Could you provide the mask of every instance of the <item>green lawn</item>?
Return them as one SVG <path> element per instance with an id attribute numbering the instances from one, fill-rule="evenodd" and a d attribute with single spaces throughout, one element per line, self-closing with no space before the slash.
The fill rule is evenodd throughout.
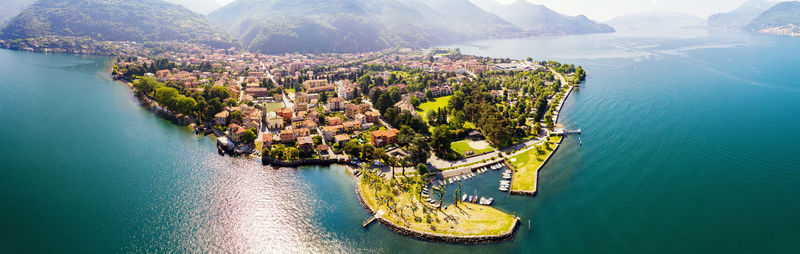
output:
<path id="1" fill-rule="evenodd" d="M 265 106 L 264 111 L 269 112 L 271 112 L 284 107 L 284 104 L 279 102 L 277 103 L 266 103 Z"/>
<path id="2" fill-rule="evenodd" d="M 510 231 L 513 227 L 516 219 L 510 215 L 492 207 L 468 203 L 460 203 L 457 208 L 449 205 L 447 209 L 437 210 L 425 202 L 418 194 L 421 187 L 415 183 L 398 184 L 390 187 L 387 180 L 365 174 L 358 183 L 362 192 L 360 193 L 369 207 L 374 211 L 379 210 L 384 212 L 383 218 L 392 222 L 398 226 L 422 232 L 458 236 L 468 236 L 499 235 Z M 381 186 L 376 192 L 375 186 Z M 429 217 L 432 221 L 430 223 L 426 221 Z M 446 197 L 450 201 L 453 197 Z"/>
<path id="3" fill-rule="evenodd" d="M 427 102 L 420 104 L 416 111 L 425 119 L 427 112 L 431 110 L 437 110 L 440 108 L 444 108 L 448 105 L 450 100 L 452 97 L 452 95 L 448 96 L 446 96 L 432 99 Z"/>
<path id="4" fill-rule="evenodd" d="M 515 168 L 512 180 L 511 190 L 530 191 L 536 191 L 537 177 L 539 167 L 543 164 L 545 159 L 553 152 L 557 144 L 561 140 L 560 136 L 550 137 L 551 144 L 546 150 L 543 146 L 539 152 L 534 148 L 510 158 L 511 165 Z"/>
<path id="5" fill-rule="evenodd" d="M 295 89 L 291 88 L 292 89 L 288 88 L 286 89 L 284 89 L 287 94 L 293 94 L 297 91 Z"/>
<path id="6" fill-rule="evenodd" d="M 451 149 L 456 152 L 462 155 L 463 156 L 467 156 L 465 153 L 470 150 L 475 151 L 474 155 L 482 154 L 484 153 L 493 151 L 492 147 L 488 147 L 483 149 L 478 149 L 472 148 L 467 140 L 461 140 L 463 141 L 453 142 L 451 145 Z"/>

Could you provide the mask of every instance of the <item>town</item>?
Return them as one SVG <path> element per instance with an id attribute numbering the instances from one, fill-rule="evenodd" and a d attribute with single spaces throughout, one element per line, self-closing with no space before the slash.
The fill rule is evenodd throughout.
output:
<path id="1" fill-rule="evenodd" d="M 169 50 L 130 49 L 119 55 L 111 71 L 115 78 L 129 83 L 141 100 L 180 123 L 191 125 L 197 134 L 216 135 L 220 154 L 255 157 L 274 167 L 308 165 L 321 162 L 337 162 L 352 165 L 352 173 L 363 178 L 357 188 L 363 205 L 385 224 L 408 230 L 439 234 L 433 225 L 447 226 L 447 222 L 439 219 L 445 208 L 444 187 L 487 171 L 505 169 L 498 190 L 520 195 L 535 195 L 538 171 L 555 151 L 565 134 L 580 132 L 567 130 L 557 122 L 560 109 L 571 90 L 585 79 L 586 73 L 581 67 L 549 61 L 501 59 L 464 55 L 457 50 L 431 49 L 398 49 L 356 54 L 298 54 L 270 55 L 242 52 L 234 48 L 213 50 L 197 44 L 169 44 Z M 491 229 L 494 233 L 451 225 L 453 235 L 463 231 L 474 232 L 470 237 L 493 235 L 490 239 L 509 237 L 518 223 L 517 218 L 496 210 L 479 208 L 483 212 L 504 218 L 503 226 Z M 417 219 L 409 222 L 397 211 L 397 205 L 422 209 L 426 215 L 414 215 Z M 491 198 L 454 197 L 452 207 L 467 202 L 491 206 Z M 385 209 L 391 212 L 379 218 Z M 468 215 L 462 221 L 472 221 Z"/>

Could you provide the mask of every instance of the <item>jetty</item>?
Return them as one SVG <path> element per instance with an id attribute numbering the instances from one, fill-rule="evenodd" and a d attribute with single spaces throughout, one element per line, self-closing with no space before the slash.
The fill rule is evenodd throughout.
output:
<path id="1" fill-rule="evenodd" d="M 383 212 L 382 210 L 378 210 L 375 214 L 367 219 L 362 223 L 362 227 L 366 228 L 368 225 L 375 221 L 382 216 Z"/>

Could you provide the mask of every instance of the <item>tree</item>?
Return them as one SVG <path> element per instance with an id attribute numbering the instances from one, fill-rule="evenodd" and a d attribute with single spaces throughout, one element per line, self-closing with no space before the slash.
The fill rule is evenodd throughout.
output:
<path id="1" fill-rule="evenodd" d="M 176 110 L 183 114 L 188 114 L 191 112 L 193 112 L 198 105 L 198 103 L 192 98 L 191 97 L 179 96 L 176 101 Z"/>
<path id="2" fill-rule="evenodd" d="M 244 142 L 250 144 L 254 142 L 257 136 L 252 130 L 248 130 L 244 132 L 242 138 Z"/>
<path id="3" fill-rule="evenodd" d="M 354 139 L 344 144 L 344 152 L 353 157 L 359 157 L 361 149 L 361 147 L 359 143 Z"/>
<path id="4" fill-rule="evenodd" d="M 431 143 L 431 147 L 436 154 L 440 157 L 446 157 L 450 153 L 451 147 L 451 140 L 449 134 L 449 128 L 445 125 L 440 125 L 434 129 Z"/>
<path id="5" fill-rule="evenodd" d="M 434 125 L 437 121 L 438 118 L 437 115 L 436 111 L 432 110 L 429 110 L 426 114 L 427 121 L 432 125 Z"/>
<path id="6" fill-rule="evenodd" d="M 154 99 L 159 103 L 169 108 L 174 108 L 175 104 L 175 100 L 180 94 L 178 90 L 174 88 L 170 87 L 158 87 L 155 91 Z"/>
<path id="7" fill-rule="evenodd" d="M 425 164 L 419 163 L 416 168 L 420 176 L 427 174 L 427 166 Z"/>
<path id="8" fill-rule="evenodd" d="M 434 98 L 433 95 L 432 91 L 429 89 L 427 89 L 425 93 L 425 95 L 428 100 L 432 100 Z"/>
<path id="9" fill-rule="evenodd" d="M 223 101 L 228 98 L 231 97 L 229 92 L 227 88 L 223 86 L 213 86 L 209 89 L 205 89 L 203 98 L 204 97 L 209 101 L 215 98 L 219 99 L 219 101 Z"/>
<path id="10" fill-rule="evenodd" d="M 410 102 L 414 107 L 418 107 L 421 103 L 420 99 L 415 96 L 412 96 L 409 101 L 410 101 Z"/>
<path id="11" fill-rule="evenodd" d="M 288 147 L 287 149 L 286 147 L 285 156 L 287 161 L 296 160 L 300 159 L 299 158 L 300 152 L 296 147 Z"/>
<path id="12" fill-rule="evenodd" d="M 232 107 L 238 106 L 239 104 L 237 100 L 230 98 L 232 99 L 229 99 L 225 101 L 225 105 Z"/>
<path id="13" fill-rule="evenodd" d="M 429 156 L 430 148 L 426 141 L 425 137 L 420 134 L 416 134 L 411 142 L 409 146 L 409 155 L 411 162 L 417 164 L 421 164 L 427 162 L 428 156 Z"/>
<path id="14" fill-rule="evenodd" d="M 230 113 L 228 117 L 228 122 L 232 122 L 234 120 L 238 121 L 239 124 L 243 123 L 243 114 L 242 112 L 237 110 Z"/>
<path id="15" fill-rule="evenodd" d="M 138 77 L 138 79 L 134 80 L 134 87 L 138 93 L 146 95 L 150 95 L 154 92 L 156 88 L 163 86 L 163 84 L 159 82 L 152 78 L 146 77 Z"/>
<path id="16" fill-rule="evenodd" d="M 324 103 L 326 103 L 328 99 L 327 92 L 321 92 L 319 98 L 319 102 Z"/>
<path id="17" fill-rule="evenodd" d="M 368 143 L 361 146 L 361 152 L 364 157 L 372 157 L 369 159 L 374 159 L 376 158 L 371 156 L 375 154 L 373 153 L 375 149 L 371 144 Z"/>
<path id="18" fill-rule="evenodd" d="M 446 194 L 446 192 L 445 188 L 441 187 L 443 188 L 434 188 L 434 193 L 438 198 L 440 202 L 443 202 L 443 198 Z M 441 210 L 442 206 L 441 205 L 437 208 L 440 210 Z"/>
<path id="19" fill-rule="evenodd" d="M 392 102 L 390 97 L 389 95 L 384 93 L 385 94 L 380 95 L 380 96 L 376 105 L 378 110 L 383 114 L 388 109 L 393 106 L 394 103 Z"/>
<path id="20" fill-rule="evenodd" d="M 460 199 L 458 197 L 462 195 L 462 185 L 461 181 L 458 181 L 458 187 L 455 191 L 454 196 L 454 206 L 457 207 L 459 203 Z"/>

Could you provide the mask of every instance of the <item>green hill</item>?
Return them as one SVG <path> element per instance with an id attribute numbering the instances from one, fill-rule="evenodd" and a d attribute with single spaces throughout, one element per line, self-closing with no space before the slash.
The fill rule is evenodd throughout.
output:
<path id="1" fill-rule="evenodd" d="M 510 4 L 501 4 L 493 0 L 473 0 L 472 2 L 479 7 L 500 17 L 521 28 L 532 35 L 563 35 L 576 34 L 599 33 L 610 33 L 616 31 L 611 27 L 604 24 L 599 24 L 582 15 L 574 16 L 568 16 L 554 11 L 543 5 L 534 4 L 524 0 L 518 0 Z"/>
<path id="2" fill-rule="evenodd" d="M 34 3 L 37 0 L 4 0 L 2 8 L 0 8 L 0 24 L 1 24 L 14 17 L 20 13 L 23 10 Z"/>
<path id="3" fill-rule="evenodd" d="M 227 35 L 222 31 L 207 23 L 204 17 L 181 6 L 158 0 L 139 0 L 135 1 L 119 0 L 40 0 L 26 9 L 19 15 L 7 23 L 2 31 L 2 39 L 18 39 L 33 38 L 43 36 L 85 36 L 104 41 L 186 41 L 204 43 L 222 47 L 229 42 Z"/>
<path id="4" fill-rule="evenodd" d="M 793 27 L 800 25 L 800 2 L 794 1 L 792 2 L 785 2 L 779 3 L 762 13 L 747 25 L 746 30 L 755 32 L 778 28 Z"/>
<path id="5" fill-rule="evenodd" d="M 432 1 L 408 0 L 237 0 L 209 14 L 209 20 L 222 27 L 239 39 L 245 48 L 266 53 L 301 52 L 363 52 L 398 46 L 418 47 L 462 40 L 508 36 L 519 32 L 518 28 L 491 14 L 482 11 L 465 0 L 438 0 Z M 462 18 L 466 14 L 471 18 Z"/>

